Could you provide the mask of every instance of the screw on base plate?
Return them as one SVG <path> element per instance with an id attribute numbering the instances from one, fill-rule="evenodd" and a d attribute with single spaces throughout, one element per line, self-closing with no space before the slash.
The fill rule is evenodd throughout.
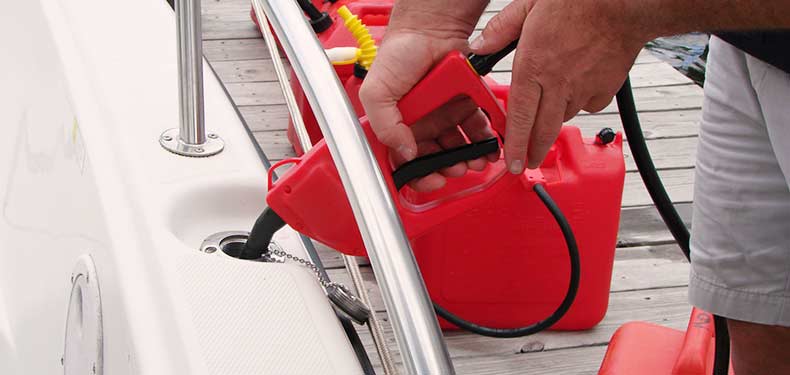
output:
<path id="1" fill-rule="evenodd" d="M 179 155 L 193 157 L 205 157 L 214 155 L 220 153 L 224 148 L 224 142 L 217 134 L 213 133 L 208 135 L 205 143 L 199 144 L 187 144 L 180 140 L 179 133 L 179 129 L 173 128 L 165 131 L 160 137 L 159 142 L 166 150 Z"/>

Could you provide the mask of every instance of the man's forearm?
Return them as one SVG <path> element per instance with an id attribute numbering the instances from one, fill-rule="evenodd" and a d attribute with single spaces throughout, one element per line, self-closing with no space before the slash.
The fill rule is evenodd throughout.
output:
<path id="1" fill-rule="evenodd" d="M 626 0 L 613 2 L 632 9 L 631 14 L 641 21 L 652 37 L 684 33 L 692 31 L 706 31 L 711 32 L 720 31 L 790 29 L 790 0 L 715 0 L 699 1 L 677 0 L 656 0 L 640 1 Z"/>
<path id="2" fill-rule="evenodd" d="M 489 1 L 490 0 L 397 0 L 390 21 L 390 29 L 397 30 L 410 30 L 418 32 L 447 32 L 471 33 Z"/>

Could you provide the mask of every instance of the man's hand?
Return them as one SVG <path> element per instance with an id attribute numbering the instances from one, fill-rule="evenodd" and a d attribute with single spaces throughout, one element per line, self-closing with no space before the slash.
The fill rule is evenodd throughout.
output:
<path id="1" fill-rule="evenodd" d="M 377 57 L 360 90 L 360 98 L 375 133 L 380 141 L 394 150 L 393 160 L 397 165 L 413 159 L 419 155 L 429 154 L 445 149 L 459 146 L 465 143 L 464 134 L 474 141 L 482 140 L 491 137 L 484 114 L 469 100 L 457 99 L 447 104 L 434 113 L 412 125 L 410 129 L 403 121 L 397 106 L 398 101 L 439 61 L 451 50 L 469 51 L 468 39 L 487 1 L 426 0 L 401 0 L 396 4 L 388 30 Z M 445 177 L 455 177 L 463 175 L 467 169 L 482 170 L 485 166 L 485 160 L 481 159 L 465 163 L 461 163 L 413 182 L 410 186 L 421 191 L 428 191 L 440 188 L 446 183 Z"/>
<path id="2" fill-rule="evenodd" d="M 505 158 L 510 172 L 520 174 L 525 166 L 537 169 L 558 135 L 563 122 L 572 118 L 582 109 L 591 112 L 600 111 L 609 104 L 624 80 L 639 51 L 650 36 L 642 31 L 624 12 L 626 6 L 638 6 L 639 2 L 624 1 L 617 10 L 611 5 L 620 1 L 575 0 L 516 0 L 490 21 L 480 36 L 471 43 L 472 51 L 478 54 L 488 54 L 498 51 L 514 40 L 520 38 L 515 54 L 504 149 Z"/>
<path id="3" fill-rule="evenodd" d="M 467 46 L 466 41 L 488 0 L 399 0 L 393 12 L 388 32 L 377 58 L 360 91 L 360 97 L 376 134 L 381 141 L 399 153 L 396 161 L 412 160 L 416 155 L 458 145 L 464 137 L 456 126 L 459 122 L 467 136 L 474 141 L 491 135 L 466 129 L 481 124 L 479 112 L 467 121 L 463 114 L 449 114 L 461 107 L 468 108 L 469 104 L 443 107 L 442 114 L 433 116 L 439 123 L 424 122 L 433 130 L 422 135 L 442 134 L 444 141 L 435 142 L 414 136 L 403 120 L 395 104 L 447 53 L 454 49 L 482 54 L 493 53 L 520 37 L 513 67 L 513 76 L 505 138 L 505 158 L 512 173 L 521 173 L 525 165 L 531 168 L 538 167 L 558 135 L 562 122 L 570 119 L 582 109 L 592 112 L 600 111 L 611 101 L 644 43 L 658 36 L 678 34 L 696 30 L 729 30 L 790 28 L 790 2 L 783 0 L 761 0 L 689 2 L 685 0 L 515 0 L 490 21 L 480 37 Z M 411 185 L 422 190 L 432 190 L 444 185 L 444 178 L 435 173 Z M 455 176 L 468 167 L 476 169 L 482 164 L 475 162 L 449 168 L 442 173 L 446 176 Z"/>

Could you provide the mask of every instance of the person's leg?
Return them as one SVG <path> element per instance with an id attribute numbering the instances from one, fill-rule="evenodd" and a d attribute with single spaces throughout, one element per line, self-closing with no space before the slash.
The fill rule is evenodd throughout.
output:
<path id="1" fill-rule="evenodd" d="M 790 337 L 785 333 L 790 325 L 790 182 L 785 173 L 790 173 L 790 84 L 787 74 L 751 58 L 739 50 L 714 37 L 711 41 L 695 178 L 694 211 L 692 221 L 690 302 L 697 307 L 728 319 L 730 323 L 733 360 L 737 375 L 779 373 L 790 364 Z"/>
<path id="2" fill-rule="evenodd" d="M 777 325 L 768 325 L 736 320 L 728 320 L 732 346 L 733 367 L 737 375 L 746 375 L 770 373 L 775 374 L 790 374 L 790 327 Z M 750 72 L 752 86 L 758 99 L 772 148 L 787 185 L 790 186 L 790 74 L 784 73 L 753 57 L 746 55 L 746 62 Z M 790 289 L 790 276 L 785 285 L 785 297 Z M 790 258 L 785 258 L 786 267 L 790 270 Z M 790 308 L 785 302 L 785 312 Z M 785 247 L 790 247 L 790 243 L 786 243 Z M 786 319 L 783 324 L 787 325 Z"/>
<path id="3" fill-rule="evenodd" d="M 790 331 L 790 327 L 772 326 L 729 319 L 728 325 L 731 341 L 731 353 L 735 375 L 782 374 L 790 374 Z"/>

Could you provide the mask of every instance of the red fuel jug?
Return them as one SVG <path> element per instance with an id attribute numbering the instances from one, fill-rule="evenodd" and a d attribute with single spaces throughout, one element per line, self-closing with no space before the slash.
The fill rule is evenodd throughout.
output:
<path id="1" fill-rule="evenodd" d="M 581 281 L 575 302 L 553 329 L 584 329 L 592 327 L 602 319 L 607 307 L 625 171 L 621 134 L 608 144 L 582 139 L 579 128 L 566 125 L 540 168 L 515 175 L 508 173 L 501 158 L 481 172 L 469 171 L 464 177 L 449 179 L 445 188 L 429 193 L 419 193 L 396 181 L 397 173 L 388 159 L 388 149 L 376 139 L 366 118 L 361 118 L 362 126 L 382 171 L 432 299 L 462 318 L 484 325 L 502 328 L 528 325 L 548 315 L 561 303 L 569 283 L 570 267 L 566 245 L 556 222 L 532 190 L 535 184 L 542 183 L 565 214 L 575 234 L 580 253 Z M 275 183 L 269 182 L 268 205 L 293 228 L 346 254 L 365 255 L 365 249 L 344 190 L 325 143 L 321 141 L 301 158 L 285 160 L 275 166 L 290 163 L 296 164 Z M 497 99 L 460 52 L 448 54 L 399 104 L 405 123 L 411 124 L 457 96 L 467 95 L 488 115 L 493 130 L 504 135 L 505 114 L 501 97 Z M 443 327 L 451 329 L 450 323 L 442 322 Z"/>
<path id="2" fill-rule="evenodd" d="M 360 5 L 364 6 L 368 5 L 385 6 L 390 9 L 394 3 L 394 0 L 340 0 L 333 2 L 324 2 L 319 8 L 331 15 L 336 14 L 338 9 L 344 5 L 349 7 L 353 12 L 355 7 Z M 389 12 L 384 13 L 379 13 L 377 12 L 360 15 L 354 11 L 354 13 L 359 15 L 365 25 L 375 24 L 388 24 Z"/>
<path id="3" fill-rule="evenodd" d="M 326 12 L 334 19 L 336 16 L 337 9 L 344 5 L 351 7 L 355 3 L 383 4 L 387 4 L 391 7 L 395 0 L 342 0 L 331 2 L 332 1 L 312 0 L 310 1 L 319 11 Z M 368 22 L 372 21 L 376 22 L 377 18 L 382 20 L 384 24 L 388 23 L 389 12 L 385 15 L 370 15 L 363 19 L 363 23 L 368 24 Z M 260 26 L 258 20 L 253 8 L 251 6 L 250 13 L 250 18 L 256 26 Z"/>
<path id="4" fill-rule="evenodd" d="M 614 333 L 599 371 L 599 375 L 630 375 L 634 374 L 653 375 L 705 375 L 713 373 L 715 346 L 715 336 L 713 324 L 713 316 L 709 313 L 695 308 L 692 311 L 686 332 L 644 322 L 631 322 L 622 326 Z M 730 375 L 734 374 L 730 365 Z"/>
<path id="5" fill-rule="evenodd" d="M 334 2 L 323 2 L 319 0 L 312 0 L 313 5 L 321 11 L 327 13 L 332 21 L 331 26 L 325 30 L 316 33 L 317 37 L 325 49 L 336 47 L 355 46 L 356 42 L 352 37 L 349 44 L 336 44 L 343 41 L 343 35 L 339 38 L 333 35 L 339 29 L 345 29 L 342 19 L 338 17 L 337 10 L 344 5 L 360 18 L 363 24 L 375 27 L 385 27 L 388 23 L 394 0 L 342 0 Z M 250 8 L 250 17 L 256 27 L 261 28 L 253 7 Z M 383 30 L 374 34 L 372 29 L 371 32 L 378 43 L 383 34 Z M 279 48 L 281 48 L 279 39 L 275 34 L 275 39 Z M 347 69 L 349 76 L 352 70 Z"/>
<path id="6" fill-rule="evenodd" d="M 329 49 L 337 47 L 357 47 L 357 41 L 352 34 L 343 24 L 343 20 L 337 15 L 337 10 L 344 5 L 365 24 L 376 44 L 380 43 L 386 29 L 393 4 L 393 0 L 343 0 L 332 3 L 315 4 L 320 9 L 328 13 L 333 20 L 332 26 L 316 35 L 325 49 Z M 312 145 L 323 139 L 321 132 L 306 96 L 293 70 L 290 76 L 290 84 Z M 344 83 L 355 110 L 360 117 L 364 115 L 364 110 L 358 99 L 358 92 L 363 80 L 354 76 L 354 64 L 347 65 L 334 65 L 335 71 L 340 81 Z M 294 128 L 293 122 L 289 121 L 286 134 L 297 155 L 302 155 L 304 152 Z M 251 9 L 251 17 L 257 26 L 260 27 L 253 9 Z"/>
<path id="7" fill-rule="evenodd" d="M 363 21 L 374 40 L 379 44 L 386 30 L 392 6 L 392 1 L 369 1 L 360 0 L 345 2 L 350 11 Z M 293 71 L 290 78 L 290 84 L 293 91 L 312 145 L 315 144 L 323 138 L 318 124 L 303 90 Z M 318 36 L 324 48 L 357 46 L 357 42 L 353 35 L 343 24 L 343 20 L 336 14 L 336 10 L 343 4 L 333 7 L 335 21 L 332 27 Z M 358 92 L 363 79 L 354 76 L 354 65 L 336 65 L 335 70 L 340 82 L 344 83 L 347 92 L 359 117 L 364 116 L 364 110 L 358 100 Z M 287 137 L 298 156 L 304 153 L 292 122 L 288 122 Z M 341 0 L 335 4 L 340 4 Z"/>

